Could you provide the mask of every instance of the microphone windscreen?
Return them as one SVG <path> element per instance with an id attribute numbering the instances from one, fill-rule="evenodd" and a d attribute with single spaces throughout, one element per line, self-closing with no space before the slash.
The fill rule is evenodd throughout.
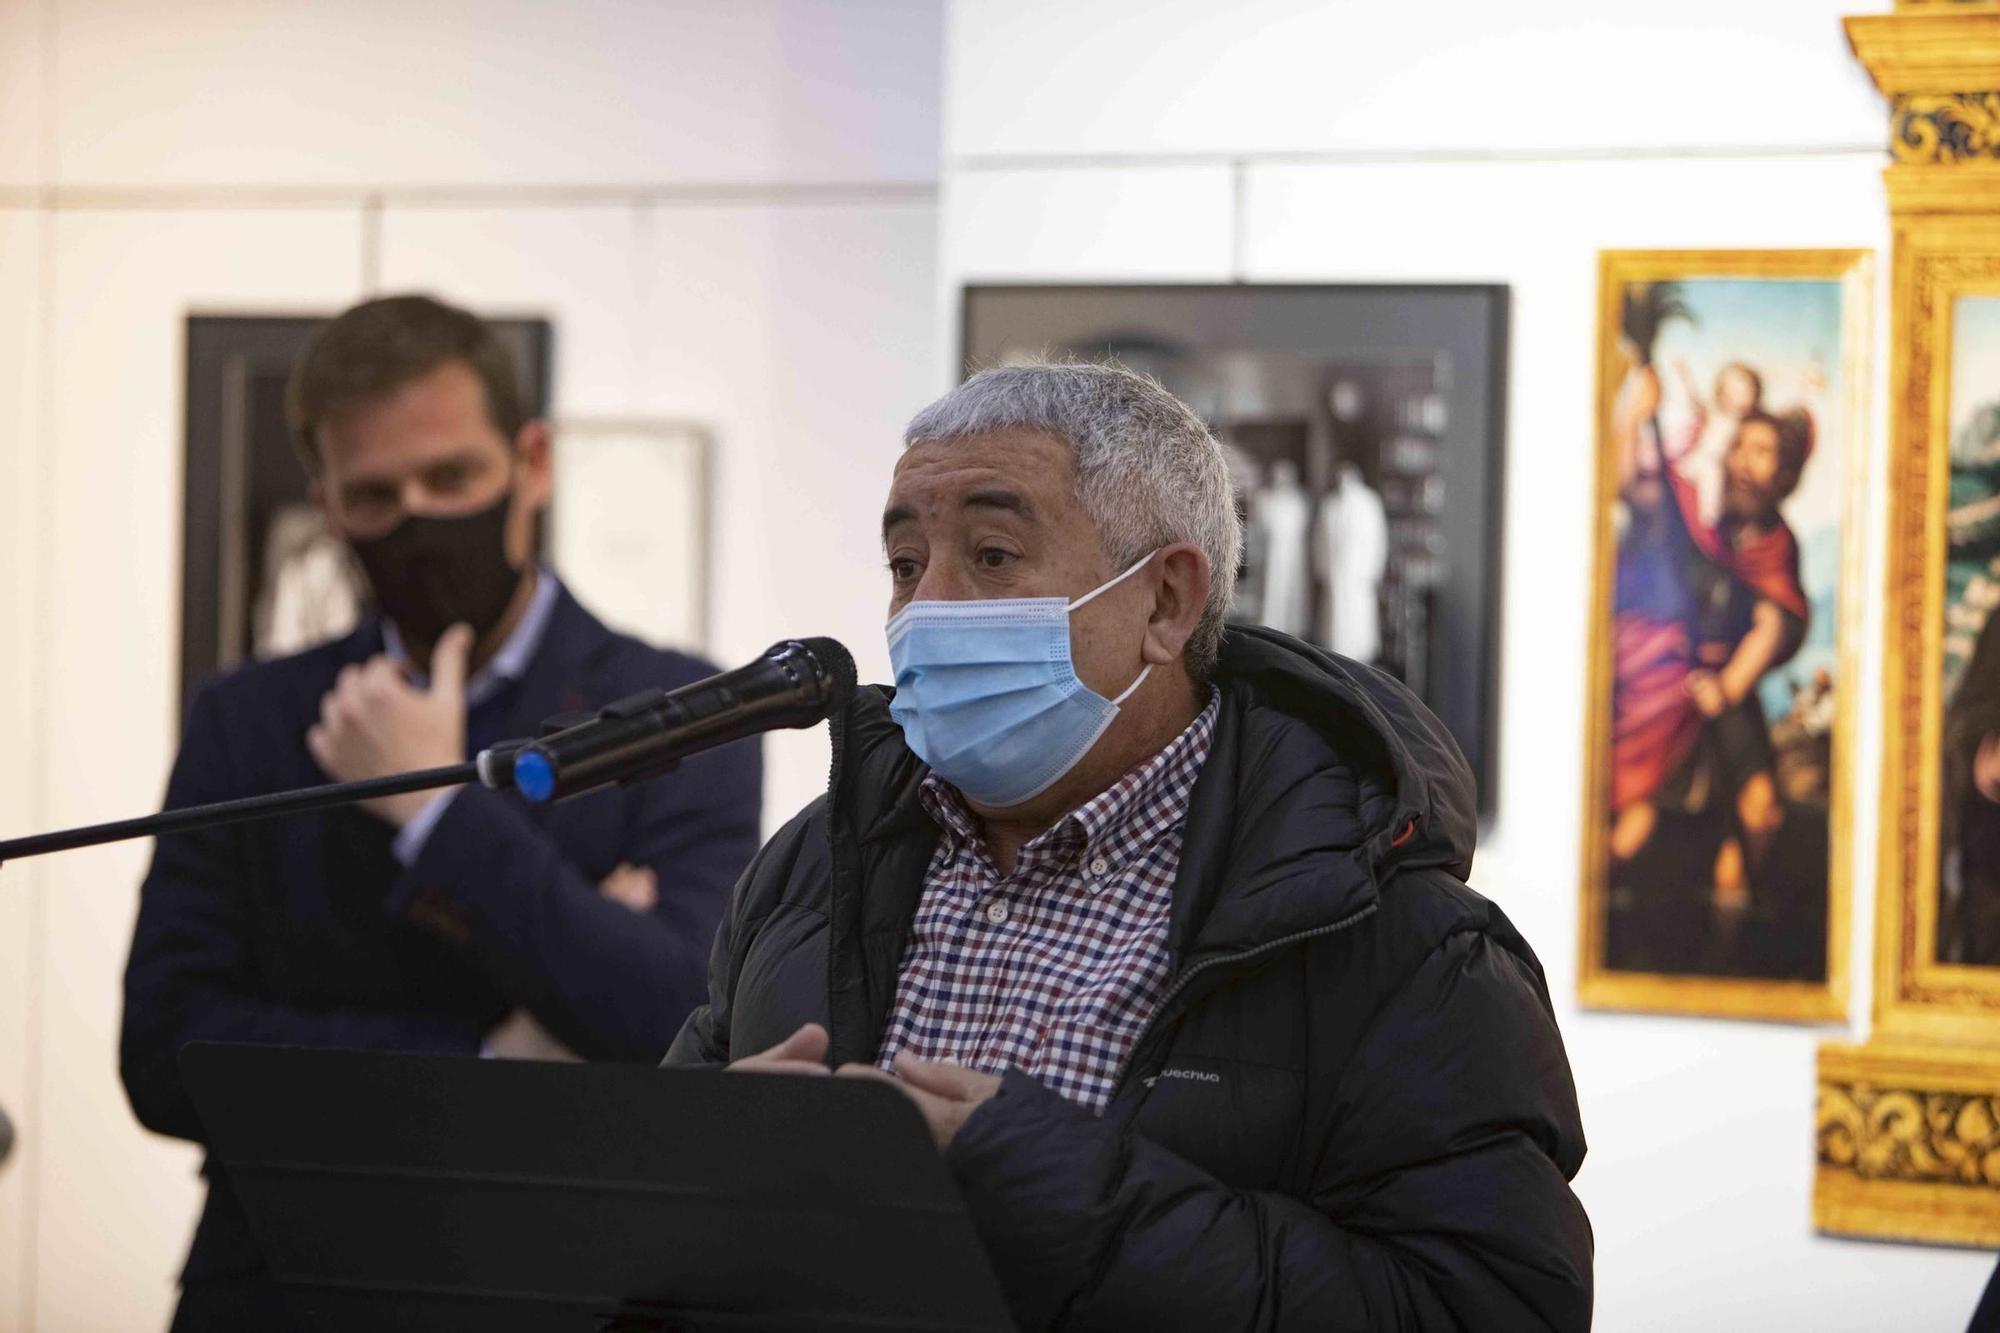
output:
<path id="1" fill-rule="evenodd" d="M 829 679 L 828 703 L 830 712 L 845 706 L 851 698 L 857 685 L 857 669 L 850 653 L 841 643 L 831 638 L 817 637 L 800 640 L 802 645 L 822 667 Z"/>

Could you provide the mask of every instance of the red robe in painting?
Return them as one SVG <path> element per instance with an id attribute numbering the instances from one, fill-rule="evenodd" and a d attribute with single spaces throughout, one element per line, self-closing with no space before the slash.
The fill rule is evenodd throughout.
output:
<path id="1" fill-rule="evenodd" d="M 1688 759 L 1706 720 L 1687 693 L 1686 681 L 1695 664 L 1695 645 L 1687 617 L 1666 618 L 1645 609 L 1621 610 L 1615 616 L 1613 644 L 1613 718 L 1611 800 L 1613 810 L 1647 799 Z M 1800 578 L 1798 544 L 1788 525 L 1780 518 L 1763 535 L 1733 543 L 1700 518 L 1695 486 L 1669 467 L 1665 476 L 1686 532 L 1698 554 L 1737 579 L 1755 595 L 1804 621 L 1810 613 Z M 1683 549 L 1658 552 L 1665 559 L 1697 558 Z"/>

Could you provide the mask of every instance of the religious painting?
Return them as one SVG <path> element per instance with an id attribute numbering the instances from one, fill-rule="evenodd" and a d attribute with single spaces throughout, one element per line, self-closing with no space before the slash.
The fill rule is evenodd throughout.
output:
<path id="1" fill-rule="evenodd" d="M 1990 1248 L 2000 1244 L 2000 859 L 2000 416 L 2000 176 L 1991 170 L 1997 147 L 1974 114 L 1992 105 L 2000 56 L 2000 10 L 1990 5 L 1899 6 L 1897 12 L 1850 17 L 1844 24 L 1856 54 L 1889 100 L 1892 165 L 1883 174 L 1893 230 L 1884 634 L 1880 644 L 1882 716 L 1872 1024 L 1865 1043 L 1824 1043 L 1818 1052 L 1813 1213 L 1816 1228 L 1839 1234 Z"/>
<path id="2" fill-rule="evenodd" d="M 1869 257 L 1863 252 L 1608 252 L 1601 258 L 1597 548 L 1589 706 L 1581 996 L 1586 1005 L 1781 1019 L 1835 1019 L 1845 1014 L 1850 770 L 1855 653 L 1857 463 Z"/>
<path id="3" fill-rule="evenodd" d="M 1449 728 L 1475 771 L 1482 815 L 1494 810 L 1496 659 L 1506 291 L 1499 287 L 1245 286 L 971 287 L 965 292 L 965 371 L 1050 357 L 1108 359 L 1153 376 L 1202 415 L 1224 445 L 1246 534 L 1231 620 L 1268 626 L 1390 672 L 1414 690 Z"/>
<path id="4" fill-rule="evenodd" d="M 1942 720 L 1937 962 L 1983 967 L 2000 966 L 2000 617 L 1993 614 L 2000 605 L 2000 295 L 1964 295 L 1955 298 L 1948 403 L 1948 473 L 1940 681 Z"/>
<path id="5" fill-rule="evenodd" d="M 2000 199 L 1945 179 L 1906 179 L 1892 197 L 1927 211 L 1898 221 L 1892 380 L 1894 436 L 1889 469 L 1888 592 L 1883 658 L 1884 704 L 1882 816 L 1877 900 L 1875 1020 L 1866 1045 L 1826 1045 L 1819 1051 L 1814 1218 L 1822 1230 L 1990 1247 L 2000 1239 L 2000 823 L 2000 426 Z"/>
<path id="6" fill-rule="evenodd" d="M 1899 278 L 1920 313 L 1900 365 L 1908 386 L 1891 489 L 1890 634 L 1885 665 L 1890 724 L 1885 739 L 1882 940 L 1887 947 L 1878 980 L 1878 1026 L 1886 1032 L 1925 1038 L 1983 1034 L 2000 1026 L 2000 312 L 2000 229 L 1940 222 L 1927 229 Z"/>

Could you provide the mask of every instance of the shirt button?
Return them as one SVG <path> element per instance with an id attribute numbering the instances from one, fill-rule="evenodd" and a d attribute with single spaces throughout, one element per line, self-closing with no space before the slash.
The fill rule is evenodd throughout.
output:
<path id="1" fill-rule="evenodd" d="M 989 922 L 994 925 L 1001 925 L 1006 923 L 1010 914 L 1007 904 L 1002 901 L 994 901 L 986 909 L 986 916 Z"/>
<path id="2" fill-rule="evenodd" d="M 1089 875 L 1100 878 L 1109 872 L 1110 866 L 1108 861 L 1100 856 L 1091 860 L 1088 867 Z"/>

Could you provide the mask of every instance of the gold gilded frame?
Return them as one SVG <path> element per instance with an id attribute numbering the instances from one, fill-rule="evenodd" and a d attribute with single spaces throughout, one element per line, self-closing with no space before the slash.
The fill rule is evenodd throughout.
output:
<path id="1" fill-rule="evenodd" d="M 1960 966 L 1936 962 L 1941 784 L 1942 659 L 1953 317 L 1960 296 L 2000 296 L 2000 216 L 1909 216 L 1898 226 L 1894 304 L 1904 313 L 1903 334 L 1895 343 L 1891 372 L 1899 408 L 1893 426 L 1884 665 L 1886 690 L 1882 846 L 1879 866 L 1876 1031 L 1882 1038 L 2000 1045 L 2000 968 Z"/>
<path id="2" fill-rule="evenodd" d="M 1941 785 L 1942 665 L 1953 321 L 1959 296 L 2000 295 L 2000 4 L 1903 0 L 1896 13 L 1850 18 L 1846 28 L 1856 54 L 1889 101 L 1891 165 L 1884 174 L 1894 227 L 1891 438 L 1884 639 L 1884 750 L 1876 913 L 1874 1028 L 1866 1045 L 1822 1045 L 1818 1062 L 1814 1223 L 1822 1230 L 1876 1238 L 2000 1246 L 2000 971 L 1936 962 Z"/>
<path id="3" fill-rule="evenodd" d="M 1814 1223 L 1819 1229 L 1844 1234 L 1987 1246 L 2000 1242 L 2000 1194 L 1996 1194 L 1993 1163 L 2000 1154 L 2000 1066 L 1975 1054 L 1960 1055 L 1940 1046 L 1871 1044 L 1865 1047 L 1826 1046 L 1820 1051 L 1815 1131 L 1818 1156 L 1814 1190 Z"/>
<path id="4" fill-rule="evenodd" d="M 1595 539 L 1586 741 L 1579 1000 L 1585 1007 L 1807 1022 L 1837 1021 L 1846 1018 L 1849 990 L 1852 813 L 1862 575 L 1864 441 L 1867 437 L 1869 324 L 1873 287 L 1873 256 L 1866 250 L 1608 251 L 1600 255 L 1597 322 Z M 1841 467 L 1841 551 L 1836 609 L 1837 687 L 1829 813 L 1828 901 L 1825 981 L 1815 982 L 1616 971 L 1604 965 L 1606 914 L 1612 628 L 1610 614 L 1617 547 L 1612 515 L 1618 482 L 1609 449 L 1609 422 L 1621 372 L 1617 348 L 1621 295 L 1629 284 L 1699 278 L 1810 279 L 1838 281 L 1842 287 L 1843 438 L 1836 445 Z"/>

